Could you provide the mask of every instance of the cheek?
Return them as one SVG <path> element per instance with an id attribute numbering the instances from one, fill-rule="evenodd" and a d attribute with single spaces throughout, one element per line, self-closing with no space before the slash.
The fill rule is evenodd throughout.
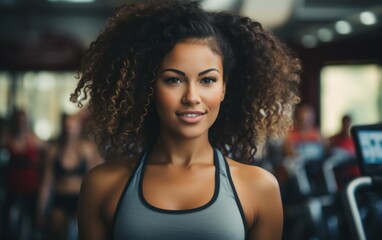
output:
<path id="1" fill-rule="evenodd" d="M 213 96 L 206 100 L 211 107 L 216 108 L 220 106 L 222 97 L 218 95 L 214 95 L 216 96 Z"/>
<path id="2" fill-rule="evenodd" d="M 160 116 L 160 112 L 165 110 L 167 109 L 171 109 L 173 105 L 175 105 L 177 102 L 177 97 L 175 93 L 170 91 L 162 90 L 164 89 L 156 89 L 155 96 L 156 103 L 157 107 L 158 113 Z"/>
<path id="3" fill-rule="evenodd" d="M 212 108 L 214 108 L 219 107 L 224 97 L 223 91 L 222 90 L 218 90 L 213 92 L 207 92 L 204 96 L 204 102 Z"/>

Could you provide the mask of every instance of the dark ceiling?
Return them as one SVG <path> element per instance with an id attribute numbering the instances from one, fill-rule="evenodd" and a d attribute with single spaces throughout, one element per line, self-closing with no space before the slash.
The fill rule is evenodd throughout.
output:
<path id="1" fill-rule="evenodd" d="M 288 20 L 282 25 L 271 29 L 279 36 L 295 45 L 311 48 L 336 40 L 346 38 L 352 38 L 365 33 L 368 37 L 381 39 L 382 25 L 382 0 L 288 0 L 293 2 L 293 8 L 292 13 Z M 119 5 L 126 2 L 136 2 L 140 0 L 120 1 L 122 0 L 96 0 L 91 3 L 82 4 L 74 3 L 53 3 L 46 0 L 0 0 L 0 15 L 1 25 L 7 24 L 10 16 L 33 16 L 46 15 L 51 17 L 53 22 L 55 16 L 62 15 L 72 16 L 71 15 L 95 16 L 106 20 L 112 13 L 114 8 Z M 362 12 L 368 10 L 375 14 L 377 22 L 372 25 L 364 25 L 359 23 L 358 15 Z M 345 34 L 336 33 L 335 23 L 340 20 L 348 20 L 352 26 L 352 32 Z M 231 6 L 230 10 L 238 12 L 244 1 L 256 1 L 254 0 L 236 0 Z M 320 32 L 331 31 L 331 37 L 323 40 L 316 33 L 321 29 L 326 29 Z M 199 0 L 200 3 L 212 0 Z M 259 2 L 262 0 L 255 0 Z"/>
<path id="2" fill-rule="evenodd" d="M 296 0 L 296 4 L 291 19 L 282 26 L 276 29 L 275 32 L 286 39 L 297 45 L 302 45 L 306 47 L 313 47 L 318 46 L 321 44 L 327 44 L 332 41 L 336 41 L 344 39 L 353 39 L 366 37 L 369 38 L 373 38 L 377 37 L 381 40 L 382 26 L 382 0 Z M 340 21 L 345 20 L 351 24 L 352 32 L 345 34 L 341 34 L 335 31 L 336 22 Z M 367 11 L 374 14 L 375 14 L 376 23 L 372 25 L 365 25 L 360 22 L 360 14 Z M 323 41 L 319 39 L 318 32 L 322 29 L 331 31 L 333 39 L 329 41 Z M 304 36 L 309 36 L 313 38 L 315 42 L 311 45 L 303 42 Z"/>

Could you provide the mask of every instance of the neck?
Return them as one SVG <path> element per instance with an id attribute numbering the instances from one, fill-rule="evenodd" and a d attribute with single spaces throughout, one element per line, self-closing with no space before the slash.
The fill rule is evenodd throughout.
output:
<path id="1" fill-rule="evenodd" d="M 351 136 L 349 131 L 347 130 L 342 130 L 340 133 L 340 135 L 344 136 L 349 137 Z"/>
<path id="2" fill-rule="evenodd" d="M 79 137 L 77 136 L 68 136 L 66 143 L 66 145 L 73 146 L 73 145 L 77 145 L 79 141 Z"/>
<path id="3" fill-rule="evenodd" d="M 167 137 L 163 135 L 160 135 L 152 150 L 151 156 L 150 158 L 153 163 L 167 164 L 179 166 L 189 166 L 193 164 L 202 163 L 208 163 L 213 162 L 213 157 L 211 160 L 210 156 L 212 156 L 213 150 L 211 145 L 208 140 L 208 133 L 207 135 L 199 138 L 191 139 L 176 139 Z"/>

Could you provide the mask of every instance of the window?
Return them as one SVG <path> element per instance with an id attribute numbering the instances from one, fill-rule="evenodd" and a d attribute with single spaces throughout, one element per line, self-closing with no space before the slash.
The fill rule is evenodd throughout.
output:
<path id="1" fill-rule="evenodd" d="M 11 74 L 6 72 L 0 73 L 0 114 L 4 118 L 10 111 L 11 106 L 25 110 L 31 127 L 35 134 L 43 140 L 47 140 L 57 136 L 60 129 L 60 119 L 61 113 L 75 113 L 80 110 L 69 100 L 70 94 L 74 89 L 78 81 L 75 77 L 75 72 L 32 71 L 18 72 Z"/>
<path id="2" fill-rule="evenodd" d="M 376 64 L 361 64 L 357 65 L 332 65 L 323 67 L 321 71 L 321 100 L 320 104 L 321 110 L 321 127 L 322 133 L 326 136 L 331 136 L 339 130 L 341 125 L 341 119 L 343 115 L 347 114 L 351 116 L 353 124 L 372 124 L 382 121 L 382 67 Z"/>

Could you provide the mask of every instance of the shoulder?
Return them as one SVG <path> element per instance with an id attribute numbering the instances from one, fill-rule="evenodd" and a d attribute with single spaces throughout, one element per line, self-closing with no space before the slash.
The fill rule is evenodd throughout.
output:
<path id="1" fill-rule="evenodd" d="M 232 177 L 235 183 L 235 187 L 247 193 L 245 196 L 252 202 L 256 204 L 256 208 L 259 210 L 266 205 L 271 202 L 270 199 L 277 200 L 280 198 L 280 191 L 279 184 L 276 178 L 273 174 L 266 170 L 260 167 L 241 163 L 235 161 L 227 158 L 227 160 L 230 166 Z"/>
<path id="2" fill-rule="evenodd" d="M 119 160 L 113 160 L 101 163 L 94 167 L 89 170 L 84 177 L 82 181 L 81 187 L 80 196 L 83 200 L 92 202 L 93 203 L 97 203 L 101 205 L 108 204 L 109 201 L 113 201 L 111 198 L 119 199 L 119 197 L 130 177 L 134 169 L 136 161 L 135 159 L 123 159 Z"/>
<path id="3" fill-rule="evenodd" d="M 110 223 L 117 203 L 130 177 L 134 170 L 136 161 L 133 158 L 128 160 L 118 160 L 105 162 L 98 165 L 89 170 L 82 181 L 80 195 L 80 203 L 79 207 L 81 211 L 81 207 L 100 211 L 101 215 L 106 216 Z"/>
<path id="4" fill-rule="evenodd" d="M 341 134 L 339 133 L 334 135 L 333 135 L 328 138 L 329 141 L 335 141 L 341 138 Z"/>
<path id="5" fill-rule="evenodd" d="M 281 239 L 283 212 L 280 191 L 278 182 L 272 173 L 260 167 L 239 163 L 229 159 L 227 159 L 230 166 L 232 177 L 239 196 L 240 201 L 243 207 L 247 222 L 250 227 L 250 238 L 259 239 L 267 238 L 268 239 Z"/>
<path id="6" fill-rule="evenodd" d="M 136 162 L 134 159 L 128 160 L 115 160 L 104 162 L 96 166 L 87 172 L 83 180 L 82 184 L 82 188 L 89 189 L 94 189 L 94 191 L 100 191 L 98 192 L 107 191 L 111 187 L 117 185 L 120 181 L 125 182 L 126 178 L 129 178 L 134 168 Z"/>
<path id="7" fill-rule="evenodd" d="M 102 163 L 89 170 L 82 181 L 77 216 L 80 236 L 85 239 L 95 239 L 95 236 L 105 236 L 104 239 L 111 233 L 114 213 L 121 195 L 126 184 L 132 173 L 136 163 L 131 159 L 127 160 L 116 160 Z M 95 230 L 88 231 L 93 228 Z"/>
<path id="8" fill-rule="evenodd" d="M 252 192 L 258 202 L 262 196 L 268 196 L 274 194 L 279 194 L 279 185 L 277 180 L 273 174 L 266 170 L 260 167 L 246 164 L 240 163 L 231 159 L 227 158 L 228 163 L 230 167 L 231 173 L 233 178 L 236 179 L 236 183 L 240 185 L 239 187 L 246 189 L 247 192 Z"/>

